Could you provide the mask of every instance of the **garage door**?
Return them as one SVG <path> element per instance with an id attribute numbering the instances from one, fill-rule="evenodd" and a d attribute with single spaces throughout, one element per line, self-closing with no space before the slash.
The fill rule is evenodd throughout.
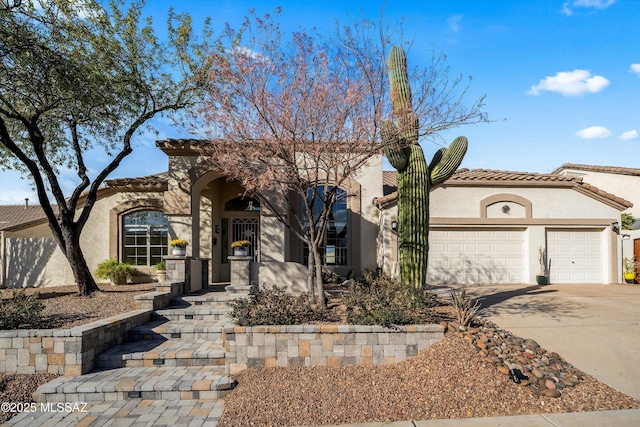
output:
<path id="1" fill-rule="evenodd" d="M 552 284 L 573 283 L 602 283 L 603 274 L 602 267 L 602 232 L 597 230 L 575 230 L 547 230 L 548 257 L 551 263 L 550 280 Z"/>
<path id="2" fill-rule="evenodd" d="M 428 280 L 433 284 L 448 284 L 459 283 L 468 284 L 511 283 L 525 283 L 524 244 L 524 231 L 512 229 L 432 229 L 430 233 L 430 246 Z"/>

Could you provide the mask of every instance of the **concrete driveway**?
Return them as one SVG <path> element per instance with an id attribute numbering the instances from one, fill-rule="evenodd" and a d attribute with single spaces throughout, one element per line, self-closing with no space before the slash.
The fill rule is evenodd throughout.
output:
<path id="1" fill-rule="evenodd" d="M 485 315 L 498 325 L 521 337 L 534 339 L 544 348 L 556 352 L 576 367 L 618 390 L 636 398 L 640 399 L 640 286 L 582 284 L 578 285 L 553 285 L 541 286 L 519 285 L 469 286 L 467 293 L 481 300 Z"/>

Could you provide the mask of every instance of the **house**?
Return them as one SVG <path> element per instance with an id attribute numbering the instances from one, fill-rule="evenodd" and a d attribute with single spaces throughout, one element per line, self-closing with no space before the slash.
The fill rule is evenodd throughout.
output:
<path id="1" fill-rule="evenodd" d="M 619 245 L 614 227 L 620 220 L 620 213 L 632 206 L 630 202 L 586 183 L 581 178 L 552 174 L 542 174 L 476 169 L 460 169 L 446 182 L 432 190 L 430 197 L 430 246 L 428 282 L 434 284 L 464 283 L 468 284 L 511 283 L 534 284 L 539 270 L 538 254 L 541 247 L 546 248 L 551 265 L 550 274 L 551 283 L 616 283 L 621 281 Z M 373 202 L 380 208 L 379 263 L 389 275 L 397 275 L 397 238 L 391 229 L 397 216 L 397 194 L 395 190 L 395 172 L 384 172 L 386 194 Z"/>
<path id="2" fill-rule="evenodd" d="M 157 141 L 157 147 L 168 155 L 168 172 L 146 177 L 108 180 L 98 193 L 98 200 L 80 238 L 88 264 L 92 270 L 100 262 L 111 257 L 134 264 L 140 270 L 148 272 L 166 255 L 169 240 L 178 238 L 188 240 L 187 256 L 205 264 L 209 282 L 227 282 L 230 278 L 230 243 L 236 240 L 251 240 L 250 255 L 253 259 L 250 279 L 263 283 L 272 283 L 295 288 L 306 284 L 305 247 L 268 209 L 261 207 L 259 201 L 247 196 L 240 185 L 211 169 L 209 142 L 187 139 Z M 376 266 L 376 241 L 378 233 L 378 210 L 370 201 L 382 193 L 382 161 L 379 155 L 361 169 L 360 173 L 346 181 L 343 190 L 348 196 L 335 204 L 324 244 L 323 261 L 342 274 Z M 8 226 L 4 238 L 5 286 L 47 286 L 74 281 L 64 258 L 53 242 L 44 216 L 40 220 L 25 227 Z M 23 256 L 24 248 L 41 258 L 39 272 L 33 272 Z M 289 218 L 292 212 L 285 212 Z"/>
<path id="3" fill-rule="evenodd" d="M 612 191 L 625 199 L 630 201 L 633 205 L 623 212 L 628 213 L 637 218 L 632 230 L 624 230 L 620 232 L 622 236 L 621 241 L 622 246 L 621 250 L 624 257 L 635 256 L 637 260 L 640 260 L 640 169 L 636 168 L 629 168 L 610 166 L 604 166 L 566 163 L 561 166 L 553 172 L 565 176 L 577 177 L 597 187 L 608 191 Z"/>
<path id="4" fill-rule="evenodd" d="M 463 169 L 431 192 L 431 240 L 429 280 L 434 283 L 534 283 L 538 268 L 538 247 L 547 247 L 551 261 L 551 281 L 557 283 L 614 283 L 620 281 L 620 256 L 613 224 L 620 221 L 620 212 L 632 207 L 629 201 L 597 189 L 579 178 L 559 175 Z M 243 187 L 210 168 L 211 149 L 207 141 L 188 139 L 166 139 L 155 143 L 168 157 L 168 172 L 150 176 L 108 180 L 98 193 L 98 199 L 80 240 L 90 269 L 111 256 L 134 264 L 141 270 L 151 273 L 154 265 L 168 254 L 168 241 L 177 238 L 188 240 L 187 255 L 191 268 L 204 275 L 204 282 L 228 282 L 231 274 L 229 260 L 231 241 L 250 240 L 251 280 L 301 290 L 306 278 L 306 247 L 268 209 L 246 194 Z M 323 263 L 343 274 L 361 271 L 365 268 L 380 267 L 390 274 L 397 274 L 397 237 L 392 226 L 397 214 L 397 195 L 395 191 L 395 172 L 382 172 L 382 157 L 375 157 L 341 188 L 346 197 L 335 205 L 323 246 Z M 2 228 L 0 257 L 5 287 L 48 286 L 74 282 L 71 272 L 52 239 L 46 220 L 40 211 L 40 216 L 24 222 L 14 221 Z M 289 219 L 293 213 L 282 204 L 280 213 Z M 0 206 L 0 222 L 7 209 Z M 268 195 L 277 205 L 277 195 Z"/>

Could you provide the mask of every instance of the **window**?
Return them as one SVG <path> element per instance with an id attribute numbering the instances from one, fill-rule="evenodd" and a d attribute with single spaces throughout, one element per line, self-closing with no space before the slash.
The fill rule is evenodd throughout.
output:
<path id="1" fill-rule="evenodd" d="M 162 257 L 168 253 L 168 218 L 162 212 L 150 210 L 138 211 L 124 216 L 123 221 L 124 246 L 123 251 L 124 262 L 139 266 L 152 266 L 162 261 Z"/>
<path id="2" fill-rule="evenodd" d="M 323 242 L 320 248 L 320 252 L 323 265 L 347 265 L 348 261 L 347 251 L 348 245 L 348 213 L 346 197 L 346 192 L 339 188 L 336 193 L 336 201 L 329 216 Z M 314 216 L 318 217 L 322 209 L 322 201 L 316 199 L 313 206 Z M 307 264 L 309 251 L 308 245 L 304 244 L 303 262 Z M 324 196 L 324 188 L 318 190 L 321 196 Z M 305 228 L 308 227 L 308 220 L 305 216 Z"/>

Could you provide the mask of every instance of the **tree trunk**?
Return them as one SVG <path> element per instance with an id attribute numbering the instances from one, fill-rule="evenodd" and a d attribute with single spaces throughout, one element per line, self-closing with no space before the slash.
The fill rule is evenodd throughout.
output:
<path id="1" fill-rule="evenodd" d="M 63 251 L 70 265 L 76 283 L 78 287 L 78 295 L 87 296 L 96 291 L 100 291 L 92 275 L 80 246 L 79 239 L 80 235 L 72 230 L 65 229 L 66 227 L 62 226 L 63 239 L 66 250 Z"/>
<path id="2" fill-rule="evenodd" d="M 316 299 L 316 301 L 319 309 L 326 309 L 326 305 L 324 291 L 324 287 L 322 275 L 322 263 L 319 251 L 317 247 L 314 247 L 312 251 L 314 256 L 315 262 Z"/>
<path id="3" fill-rule="evenodd" d="M 315 301 L 314 273 L 315 270 L 314 265 L 315 265 L 313 252 L 310 248 L 308 256 L 307 283 L 307 290 L 308 290 L 311 302 Z"/>

